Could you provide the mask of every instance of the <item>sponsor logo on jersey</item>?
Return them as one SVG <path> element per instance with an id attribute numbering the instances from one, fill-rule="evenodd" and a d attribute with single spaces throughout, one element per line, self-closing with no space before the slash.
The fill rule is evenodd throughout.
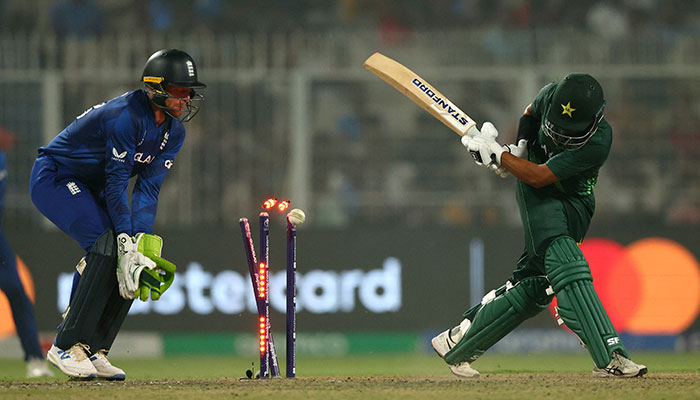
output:
<path id="1" fill-rule="evenodd" d="M 164 165 L 167 169 L 170 169 L 171 168 L 173 164 L 173 160 L 165 160 Z"/>
<path id="2" fill-rule="evenodd" d="M 125 151 L 121 152 L 120 154 L 114 146 L 112 150 L 112 155 L 111 159 L 115 161 L 122 162 L 122 163 L 125 162 L 126 154 L 127 156 L 127 151 Z"/>
<path id="3" fill-rule="evenodd" d="M 142 137 L 138 144 L 136 145 L 138 146 L 142 145 L 144 143 L 147 133 L 146 129 L 145 131 L 144 129 Z"/>
<path id="4" fill-rule="evenodd" d="M 150 164 L 155 158 L 155 156 L 149 155 L 144 155 L 144 153 L 135 153 L 134 157 L 134 161 L 139 163 Z"/>
<path id="5" fill-rule="evenodd" d="M 165 132 L 163 139 L 160 145 L 160 150 L 162 151 L 166 145 L 168 141 L 169 137 L 169 132 Z"/>

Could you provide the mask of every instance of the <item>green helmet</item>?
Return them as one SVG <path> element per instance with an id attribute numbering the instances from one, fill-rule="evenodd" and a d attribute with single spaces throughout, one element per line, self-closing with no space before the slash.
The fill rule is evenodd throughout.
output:
<path id="1" fill-rule="evenodd" d="M 567 75 L 557 86 L 542 125 L 543 132 L 552 139 L 555 144 L 564 150 L 575 150 L 586 144 L 596 131 L 603 117 L 605 102 L 602 88 L 595 78 L 587 74 L 579 74 L 575 73 Z"/>

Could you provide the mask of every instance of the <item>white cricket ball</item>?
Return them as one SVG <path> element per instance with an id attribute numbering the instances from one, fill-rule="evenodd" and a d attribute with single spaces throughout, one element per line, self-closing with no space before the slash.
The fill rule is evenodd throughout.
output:
<path id="1" fill-rule="evenodd" d="M 287 217 L 292 224 L 296 226 L 303 224 L 305 220 L 305 212 L 300 209 L 295 208 L 290 211 L 287 215 Z"/>

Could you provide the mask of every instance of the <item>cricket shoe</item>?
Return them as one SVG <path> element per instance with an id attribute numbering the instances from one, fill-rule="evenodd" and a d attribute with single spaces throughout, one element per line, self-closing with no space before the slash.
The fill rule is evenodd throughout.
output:
<path id="1" fill-rule="evenodd" d="M 469 378 L 476 378 L 480 376 L 480 373 L 476 370 L 472 368 L 468 362 L 463 362 L 456 365 L 447 364 L 454 375 L 462 377 Z"/>
<path id="2" fill-rule="evenodd" d="M 593 376 L 598 377 L 618 377 L 623 378 L 640 377 L 648 372 L 646 365 L 637 364 L 616 352 L 612 356 L 610 363 L 604 368 L 599 368 L 594 366 L 593 372 Z"/>
<path id="3" fill-rule="evenodd" d="M 77 343 L 66 351 L 59 348 L 54 344 L 47 353 L 47 360 L 69 377 L 81 379 L 91 379 L 97 377 L 97 371 L 89 359 L 87 353 L 90 347 L 81 343 Z"/>
<path id="4" fill-rule="evenodd" d="M 49 369 L 45 359 L 38 357 L 30 357 L 27 363 L 27 371 L 26 376 L 27 378 L 50 377 L 54 376 L 52 372 Z"/>
<path id="5" fill-rule="evenodd" d="M 126 376 L 125 372 L 121 369 L 117 367 L 113 366 L 107 358 L 107 350 L 101 349 L 95 354 L 90 357 L 92 364 L 97 372 L 97 376 L 99 379 L 114 380 L 122 381 L 125 380 Z"/>

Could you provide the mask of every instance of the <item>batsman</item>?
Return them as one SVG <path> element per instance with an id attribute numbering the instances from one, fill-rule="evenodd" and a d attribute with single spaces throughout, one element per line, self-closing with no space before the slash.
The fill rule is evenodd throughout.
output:
<path id="1" fill-rule="evenodd" d="M 462 137 L 462 144 L 473 154 L 477 164 L 506 177 L 509 173 L 518 179 L 516 197 L 524 229 L 525 246 L 512 275 L 504 285 L 486 294 L 480 302 L 464 312 L 462 322 L 432 339 L 432 347 L 446 362 L 453 373 L 462 377 L 476 377 L 480 374 L 470 365 L 488 349 L 523 322 L 545 309 L 555 295 L 558 301 L 557 318 L 574 332 L 590 354 L 594 362 L 593 375 L 600 377 L 638 377 L 647 373 L 647 367 L 633 362 L 608 316 L 595 290 L 589 266 L 579 247 L 589 227 L 595 208 L 594 188 L 599 170 L 609 156 L 612 140 L 612 129 L 603 116 L 605 102 L 602 86 L 591 75 L 574 73 L 567 76 L 559 83 L 550 83 L 543 87 L 521 117 L 518 126 L 516 144 L 503 146 L 497 142 L 498 131 L 491 123 L 485 122 L 479 132 Z"/>

